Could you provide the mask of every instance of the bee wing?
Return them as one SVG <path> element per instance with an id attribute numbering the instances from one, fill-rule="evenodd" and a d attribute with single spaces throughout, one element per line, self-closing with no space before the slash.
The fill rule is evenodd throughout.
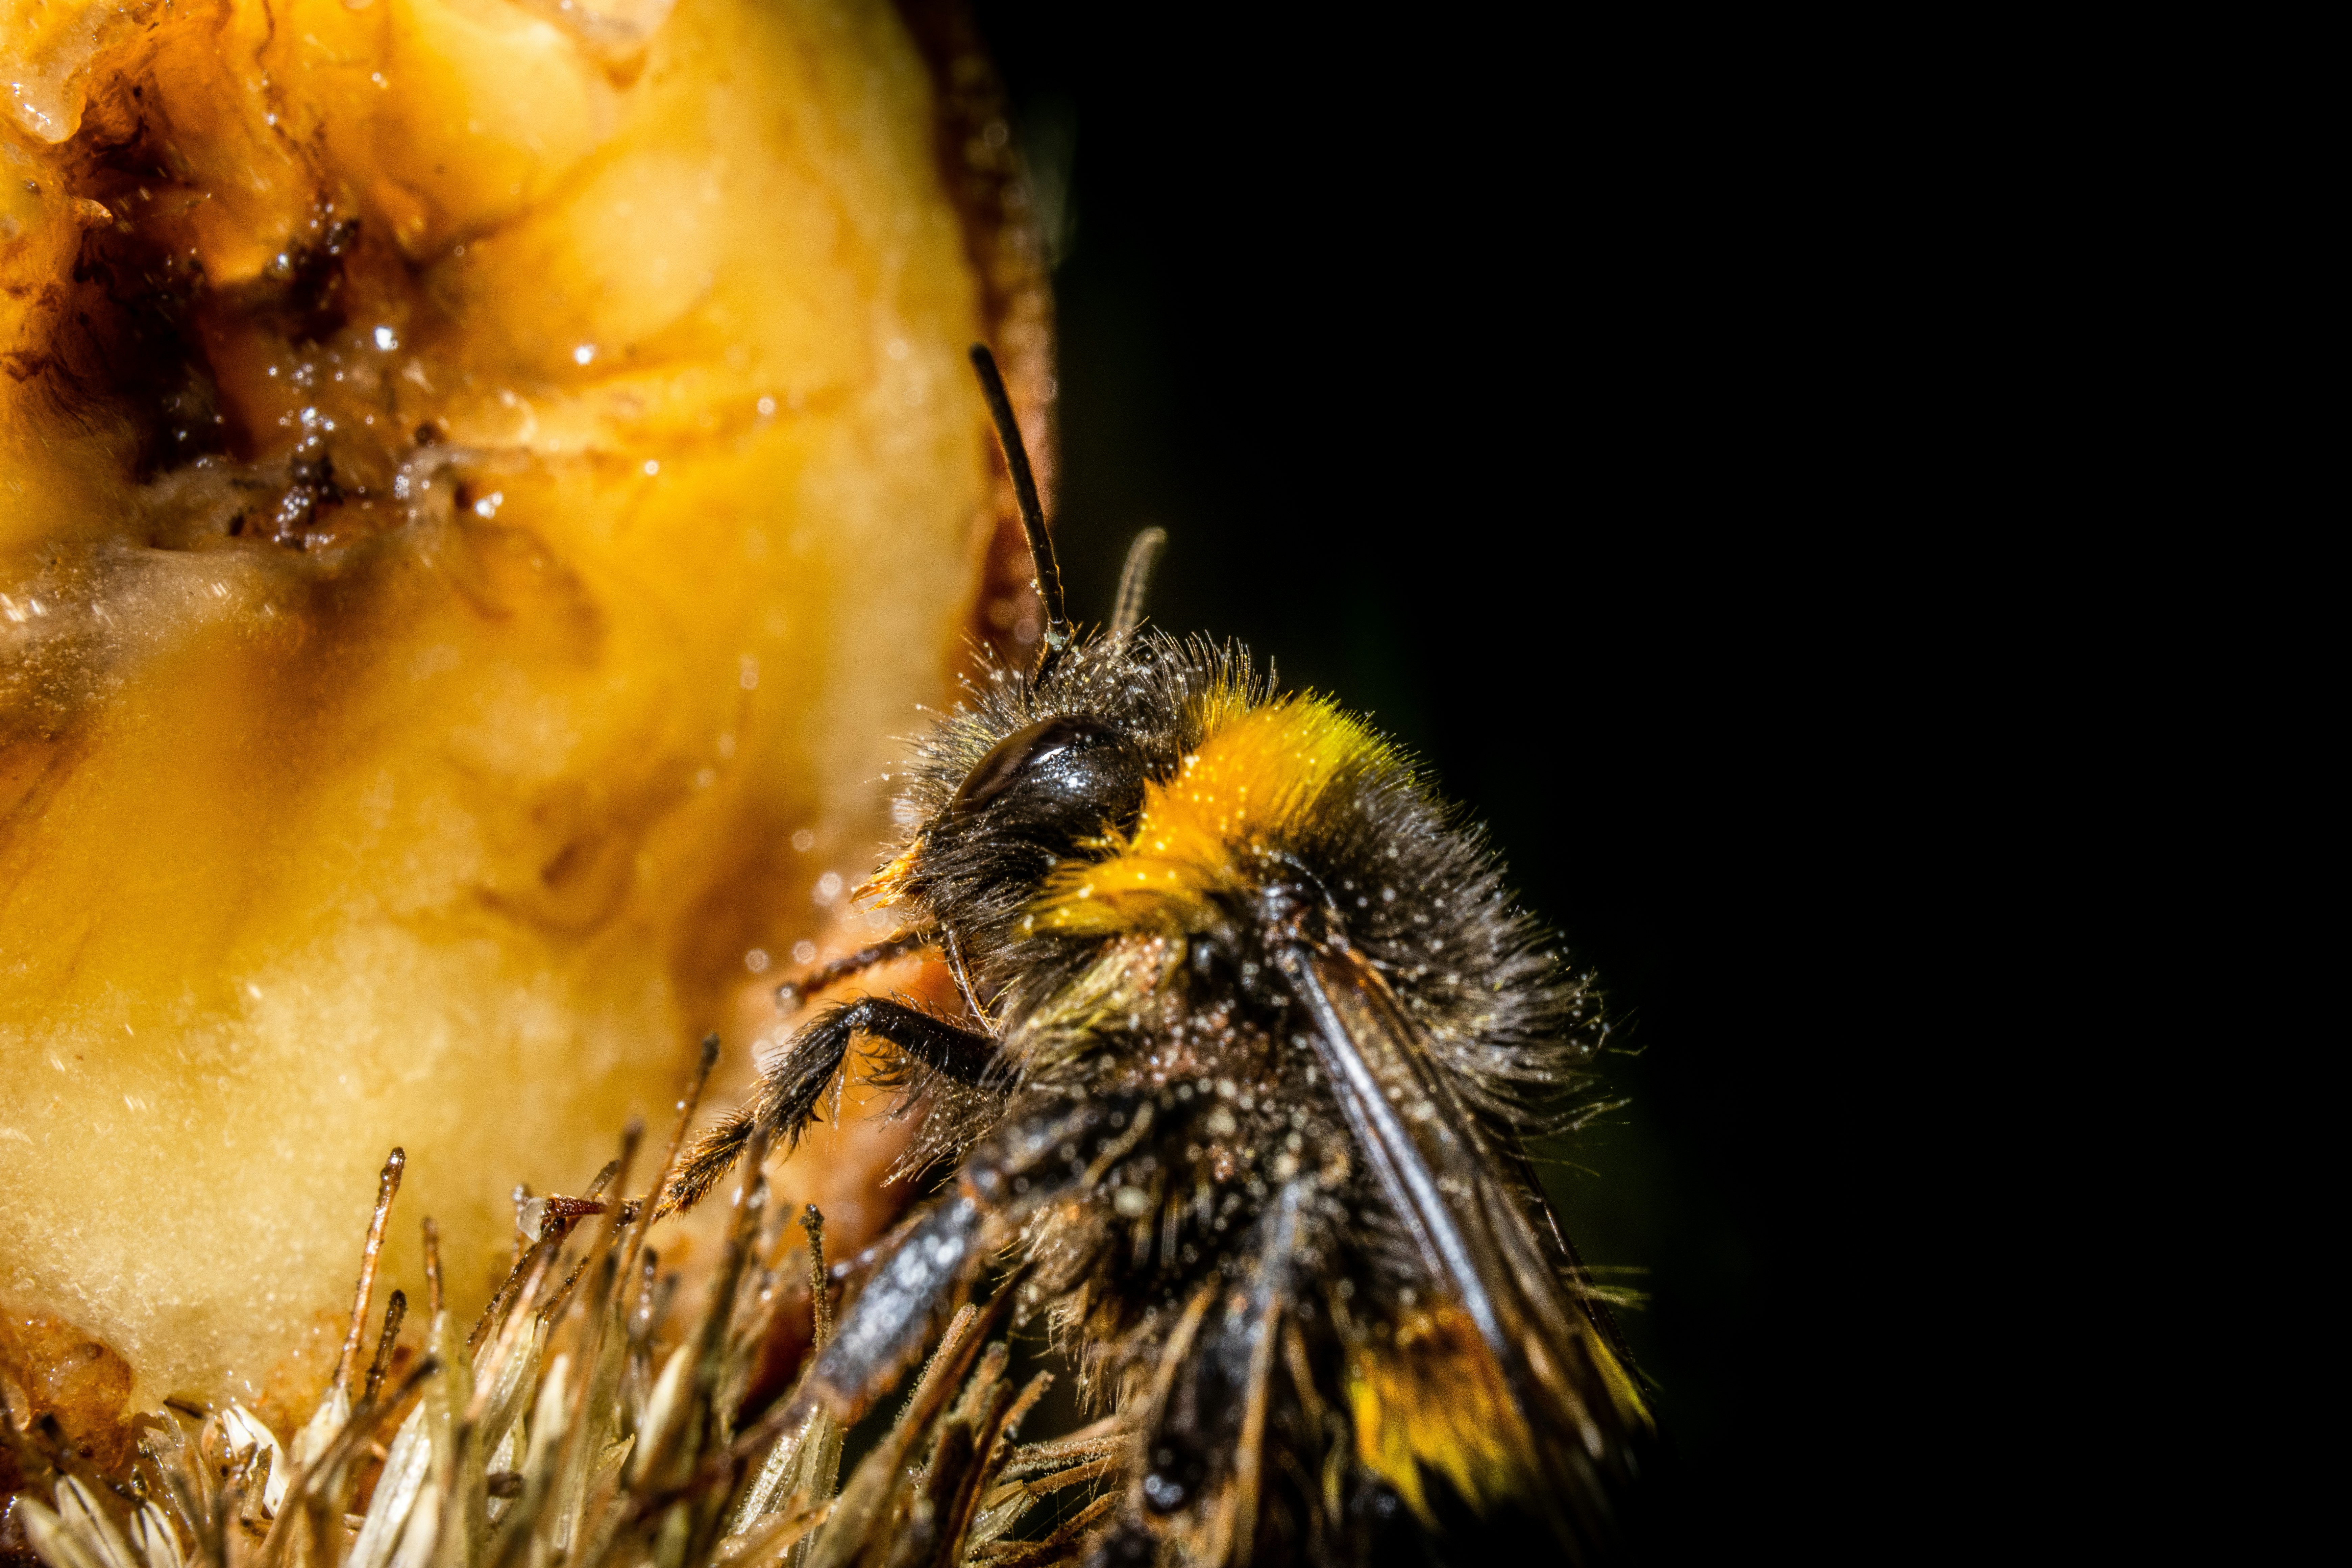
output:
<path id="1" fill-rule="evenodd" d="M 1301 942 L 1280 952 L 1279 966 L 1314 1023 L 1309 1041 L 1331 1079 L 1343 1112 L 1434 1283 L 1465 1312 L 1496 1362 L 1538 1451 L 1534 1458 L 1581 1528 L 1569 1527 L 1579 1536 L 1608 1531 L 1609 1493 L 1630 1476 L 1626 1447 L 1650 1424 L 1643 1401 L 1597 1321 L 1569 1297 L 1559 1275 L 1565 1246 L 1547 1247 L 1532 1226 L 1524 1198 L 1507 1188 L 1497 1172 L 1525 1175 L 1526 1159 L 1519 1149 L 1497 1150 L 1469 1111 L 1421 1027 L 1408 1016 L 1376 970 L 1355 952 Z"/>

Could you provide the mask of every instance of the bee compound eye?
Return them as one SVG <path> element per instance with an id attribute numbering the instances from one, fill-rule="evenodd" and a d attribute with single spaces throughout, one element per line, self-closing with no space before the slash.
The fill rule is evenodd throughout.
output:
<path id="1" fill-rule="evenodd" d="M 1087 816 L 1121 820 L 1130 815 L 1141 798 L 1142 763 L 1134 747 L 1107 723 L 1081 715 L 1059 715 L 1031 725 L 1003 739 L 972 769 L 950 802 L 950 815 L 966 816 L 994 806 L 1050 821 Z"/>

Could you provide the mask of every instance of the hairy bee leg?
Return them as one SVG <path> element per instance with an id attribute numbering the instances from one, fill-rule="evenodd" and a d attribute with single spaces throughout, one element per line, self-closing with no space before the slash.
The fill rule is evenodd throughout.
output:
<path id="1" fill-rule="evenodd" d="M 661 1215 L 688 1210 L 719 1183 L 760 1128 L 767 1129 L 772 1142 L 793 1146 L 814 1115 L 824 1091 L 843 1067 L 852 1041 L 861 1034 L 885 1040 L 916 1060 L 959 1081 L 977 1087 L 998 1081 L 1003 1055 L 994 1040 L 895 1001 L 866 997 L 836 1006 L 803 1029 L 747 1103 L 721 1121 L 684 1157 L 661 1203 Z"/>
<path id="2" fill-rule="evenodd" d="M 820 1354 L 810 1376 L 811 1392 L 824 1400 L 845 1425 L 852 1422 L 918 1358 L 956 1305 L 961 1288 L 987 1259 L 988 1251 L 978 1244 L 986 1209 L 975 1194 L 962 1184 L 935 1202 L 878 1266 Z"/>
<path id="3" fill-rule="evenodd" d="M 928 928 L 901 933 L 825 963 L 776 986 L 774 994 L 778 1009 L 789 1012 L 799 1007 L 808 997 L 845 979 L 851 978 L 882 963 L 931 947 L 940 936 L 937 929 Z"/>
<path id="4" fill-rule="evenodd" d="M 1016 1120 L 967 1156 L 953 1186 L 931 1198 L 866 1256 L 875 1260 L 863 1289 L 837 1322 L 792 1399 L 777 1404 L 737 1446 L 747 1451 L 803 1423 L 822 1401 L 845 1425 L 854 1423 L 923 1352 L 954 1311 L 965 1285 L 992 1261 L 1037 1209 L 1087 1185 L 1089 1158 L 1099 1161 L 1125 1142 L 1113 1119 L 1128 1129 L 1150 1120 L 1139 1114 L 1145 1097 L 1109 1095 L 1074 1104 L 1064 1102 Z M 1016 1289 L 1018 1275 L 1001 1289 Z"/>

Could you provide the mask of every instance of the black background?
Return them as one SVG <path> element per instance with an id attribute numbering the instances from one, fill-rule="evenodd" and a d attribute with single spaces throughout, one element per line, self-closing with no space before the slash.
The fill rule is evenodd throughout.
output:
<path id="1" fill-rule="evenodd" d="M 1869 1230 L 1840 1231 L 1886 1180 L 1846 1131 L 1855 1069 L 1826 1054 L 1868 979 L 1842 972 L 1881 946 L 1848 938 L 1880 917 L 1862 890 L 1873 802 L 1915 763 L 1895 734 L 1885 583 L 1864 607 L 1843 586 L 1877 548 L 1840 532 L 1873 506 L 1903 389 L 1870 368 L 1899 350 L 1904 310 L 1873 325 L 1885 241 L 1842 209 L 1870 196 L 1805 152 L 1804 105 L 1744 86 L 1733 42 L 1483 11 L 1295 16 L 999 3 L 976 7 L 1027 143 L 1050 165 L 1066 144 L 1069 225 L 1057 272 L 1063 470 L 1056 524 L 1075 616 L 1104 618 L 1127 540 L 1147 523 L 1171 531 L 1150 610 L 1160 626 L 1243 638 L 1292 685 L 1330 691 L 1411 745 L 1488 825 L 1523 896 L 1601 975 L 1623 1029 L 1607 1079 L 1631 1103 L 1559 1152 L 1553 1190 L 1588 1258 L 1650 1298 L 1625 1320 L 1665 1432 L 1645 1527 L 1661 1561 L 1830 1533 L 1859 1515 L 1872 1378 L 1834 1353 L 1885 1291 Z"/>

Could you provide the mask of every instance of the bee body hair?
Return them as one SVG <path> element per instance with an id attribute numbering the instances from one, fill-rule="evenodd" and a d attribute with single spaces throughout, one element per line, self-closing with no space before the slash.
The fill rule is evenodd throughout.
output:
<path id="1" fill-rule="evenodd" d="M 904 1227 L 804 1386 L 846 1419 L 914 1354 L 990 1258 L 1018 1260 L 1016 1319 L 1043 1321 L 1075 1367 L 1083 1400 L 1118 1414 L 1130 1436 L 1124 1501 L 1096 1554 L 1192 1563 L 1367 1561 L 1397 1527 L 1461 1548 L 1515 1521 L 1583 1557 L 1607 1556 L 1612 1505 L 1649 1419 L 1602 1307 L 1575 1297 L 1575 1259 L 1557 1239 L 1519 1146 L 1552 1123 L 1606 1037 L 1594 987 L 1507 897 L 1495 856 L 1399 750 L 1323 699 L 1279 694 L 1239 648 L 1151 634 L 1071 642 L 1044 674 L 991 664 L 915 750 L 898 843 L 864 892 L 960 961 L 974 1008 L 967 1054 L 926 1042 L 943 1026 L 872 1009 L 869 1027 L 907 1033 L 898 1069 L 926 1113 L 905 1164 L 955 1172 L 946 1189 Z M 775 1070 L 769 1100 L 806 1109 L 842 1062 L 844 1012 L 812 1026 Z"/>

